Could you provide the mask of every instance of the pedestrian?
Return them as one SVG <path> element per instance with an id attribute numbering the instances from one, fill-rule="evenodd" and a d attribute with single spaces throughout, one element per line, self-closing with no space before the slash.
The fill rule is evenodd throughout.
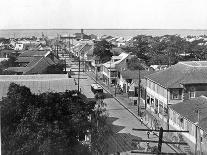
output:
<path id="1" fill-rule="evenodd" d="M 140 120 L 142 126 L 143 123 L 143 118 L 141 116 Z"/>
<path id="2" fill-rule="evenodd" d="M 148 141 L 147 144 L 147 145 L 145 149 L 145 152 L 150 152 L 151 150 L 151 148 Z"/>
<path id="3" fill-rule="evenodd" d="M 137 148 L 140 149 L 141 147 L 140 146 L 140 142 L 137 142 Z"/>
<path id="4" fill-rule="evenodd" d="M 150 131 L 147 131 L 147 136 L 149 140 L 150 137 Z"/>

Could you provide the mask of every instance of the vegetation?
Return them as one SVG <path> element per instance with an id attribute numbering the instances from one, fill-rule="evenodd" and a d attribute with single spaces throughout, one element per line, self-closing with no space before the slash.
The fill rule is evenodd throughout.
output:
<path id="1" fill-rule="evenodd" d="M 197 61 L 202 60 L 206 60 L 207 49 L 207 45 L 205 40 L 203 39 L 196 39 L 192 41 L 188 41 L 184 38 L 179 37 L 181 36 L 175 35 L 169 35 L 152 37 L 152 36 L 139 35 L 135 37 L 134 37 L 127 47 L 124 48 L 125 51 L 130 52 L 143 60 L 149 65 L 171 65 L 175 64 L 180 61 L 190 61 L 194 60 Z"/>
<path id="2" fill-rule="evenodd" d="M 110 52 L 111 47 L 112 49 L 112 44 L 106 41 L 106 40 L 103 40 L 96 42 L 94 46 L 94 53 L 93 51 L 94 56 L 99 57 L 102 64 L 103 63 L 104 63 L 110 60 L 113 54 Z"/>
<path id="3" fill-rule="evenodd" d="M 8 75 L 13 74 L 15 73 L 5 70 L 6 69 L 9 67 L 16 67 L 17 65 L 15 61 L 16 61 L 16 56 L 10 55 L 12 56 L 8 56 L 8 60 L 3 60 L 5 61 L 0 62 L 0 75 Z"/>
<path id="4" fill-rule="evenodd" d="M 95 96 L 96 102 L 95 113 L 94 111 L 92 122 L 93 126 L 91 131 L 93 136 L 92 139 L 91 143 L 92 145 L 92 151 L 95 152 L 100 152 L 98 153 L 104 152 L 104 145 L 108 138 L 112 132 L 111 128 L 110 127 L 106 122 L 108 115 L 107 115 L 105 107 L 106 105 L 103 101 L 105 97 L 104 94 L 100 93 L 97 93 Z"/>
<path id="5" fill-rule="evenodd" d="M 99 107 L 97 110 L 96 102 L 93 101 L 87 102 L 85 96 L 75 91 L 68 91 L 61 93 L 48 92 L 37 95 L 32 93 L 29 88 L 12 83 L 8 90 L 7 97 L 3 98 L 1 102 L 1 118 L 2 126 L 1 130 L 2 134 L 2 154 L 23 154 L 27 155 L 34 154 L 36 155 L 41 154 L 47 155 L 66 154 L 83 154 L 85 155 L 90 154 L 89 146 L 81 143 L 82 138 L 90 131 L 92 134 L 93 139 L 99 139 L 104 136 L 103 133 L 106 130 L 101 130 L 105 127 L 104 121 L 106 117 L 104 110 Z M 96 116 L 91 121 L 89 120 L 90 116 Z M 92 142 L 92 148 L 97 149 L 97 146 L 94 146 Z M 99 126 L 96 126 L 98 120 Z"/>

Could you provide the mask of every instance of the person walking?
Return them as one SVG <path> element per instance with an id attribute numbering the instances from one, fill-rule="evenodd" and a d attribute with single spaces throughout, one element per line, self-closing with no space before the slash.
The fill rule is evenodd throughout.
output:
<path id="1" fill-rule="evenodd" d="M 143 118 L 141 116 L 140 120 L 142 126 L 143 124 Z"/>
<path id="2" fill-rule="evenodd" d="M 145 149 L 145 152 L 150 152 L 151 150 L 151 148 L 148 141 L 147 144 L 147 145 Z"/>
<path id="3" fill-rule="evenodd" d="M 150 131 L 147 131 L 147 136 L 149 140 L 150 137 Z"/>

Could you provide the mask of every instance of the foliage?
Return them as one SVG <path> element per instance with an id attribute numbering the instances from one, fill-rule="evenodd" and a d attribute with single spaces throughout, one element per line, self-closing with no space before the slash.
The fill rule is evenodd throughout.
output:
<path id="1" fill-rule="evenodd" d="M 207 44 L 205 40 L 203 39 L 196 39 L 193 41 L 188 41 L 184 38 L 179 37 L 181 36 L 175 35 L 168 35 L 152 37 L 152 36 L 139 35 L 135 37 L 134 37 L 132 41 L 128 46 L 124 48 L 125 51 L 130 52 L 135 55 L 139 58 L 144 60 L 148 65 L 171 65 L 175 64 L 180 61 L 205 60 L 206 60 L 207 54 Z M 189 38 L 194 38 L 196 37 L 190 36 L 186 37 Z"/>
<path id="2" fill-rule="evenodd" d="M 133 70 L 142 70 L 146 69 L 147 65 L 146 67 L 145 62 L 142 61 L 136 57 L 132 57 L 132 58 L 128 60 L 127 65 L 128 69 Z"/>
<path id="3" fill-rule="evenodd" d="M 16 56 L 10 55 L 9 57 L 8 55 L 8 60 L 5 60 L 1 62 L 1 64 L 4 69 L 10 67 L 16 67 L 16 65 L 17 65 L 15 61 L 16 61 Z"/>
<path id="4" fill-rule="evenodd" d="M 89 121 L 89 117 L 93 112 L 95 106 L 95 102 L 86 102 L 84 96 L 76 92 L 78 91 L 68 91 L 61 93 L 50 92 L 39 94 L 32 94 L 29 88 L 12 83 L 9 88 L 8 92 L 7 97 L 3 98 L 1 102 L 2 140 L 2 154 L 46 154 L 50 155 L 63 154 L 87 154 L 88 150 L 87 146 L 83 146 L 79 141 L 80 136 L 85 134 L 89 130 L 91 129 L 91 122 Z"/>
<path id="5" fill-rule="evenodd" d="M 110 60 L 113 54 L 110 52 L 111 47 L 112 49 L 112 44 L 106 41 L 107 40 L 102 40 L 97 42 L 96 42 L 94 46 L 94 50 L 93 54 L 98 57 L 100 58 L 101 63 L 104 63 Z"/>
<path id="6" fill-rule="evenodd" d="M 10 55 L 9 57 L 8 55 L 8 60 L 3 60 L 5 61 L 0 62 L 0 75 L 11 75 L 15 73 L 10 71 L 5 70 L 9 67 L 16 67 L 17 65 L 15 61 L 16 61 L 16 56 L 14 55 Z"/>
<path id="7" fill-rule="evenodd" d="M 92 150 L 98 152 L 102 152 L 104 148 L 104 144 L 107 140 L 108 136 L 110 136 L 111 132 L 112 132 L 110 127 L 107 123 L 106 121 L 108 117 L 108 114 L 106 112 L 106 108 L 105 110 L 106 105 L 103 101 L 105 97 L 103 93 L 98 93 L 95 95 L 96 103 L 97 103 L 96 106 L 92 119 L 92 125 L 93 125 L 91 133 L 92 133 Z"/>

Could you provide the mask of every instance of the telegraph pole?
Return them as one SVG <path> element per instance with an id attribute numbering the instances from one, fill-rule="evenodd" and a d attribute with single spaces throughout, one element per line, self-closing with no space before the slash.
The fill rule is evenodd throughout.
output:
<path id="1" fill-rule="evenodd" d="M 139 76 L 138 89 L 138 116 L 140 116 L 140 81 L 141 83 L 140 74 L 140 68 L 139 71 Z"/>
<path id="2" fill-rule="evenodd" d="M 162 126 L 160 129 L 161 130 L 145 129 L 134 129 L 134 128 L 131 130 L 140 131 L 148 131 L 153 132 L 151 131 L 159 132 L 159 139 L 158 141 L 150 140 L 139 140 L 133 139 L 134 142 L 145 142 L 158 143 L 158 146 L 156 152 L 145 152 L 135 151 L 131 151 L 131 153 L 149 154 L 165 155 L 169 154 L 167 155 L 186 155 L 186 153 L 167 153 L 161 152 L 162 148 L 162 144 L 164 143 L 169 144 L 174 144 L 187 145 L 187 143 L 185 142 L 175 142 L 167 141 L 163 141 L 163 132 L 188 132 L 190 131 L 174 130 L 163 130 Z"/>

